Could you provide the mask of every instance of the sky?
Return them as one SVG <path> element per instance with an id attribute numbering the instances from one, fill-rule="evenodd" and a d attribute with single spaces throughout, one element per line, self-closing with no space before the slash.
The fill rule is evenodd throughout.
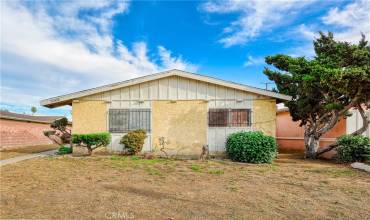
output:
<path id="1" fill-rule="evenodd" d="M 31 1 L 1 0 L 1 4 L 0 83 L 0 108 L 19 113 L 30 113 L 31 106 L 37 106 L 37 115 L 64 115 L 70 118 L 71 107 L 67 106 L 53 109 L 44 108 L 39 105 L 39 100 L 106 84 L 125 80 L 170 69 L 180 69 L 262 88 L 270 81 L 263 73 L 263 69 L 268 66 L 264 61 L 264 57 L 280 53 L 295 56 L 314 57 L 312 42 L 320 31 L 332 31 L 337 40 L 357 43 L 363 33 L 370 37 L 370 0 L 340 1 L 303 0 L 195 1 L 139 1 L 101 0 Z"/>

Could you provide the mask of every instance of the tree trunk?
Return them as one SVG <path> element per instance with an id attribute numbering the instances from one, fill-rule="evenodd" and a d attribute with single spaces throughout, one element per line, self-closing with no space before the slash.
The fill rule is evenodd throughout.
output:
<path id="1" fill-rule="evenodd" d="M 304 136 L 305 144 L 305 159 L 315 159 L 316 157 L 317 151 L 319 147 L 319 138 L 314 134 L 306 134 L 306 131 L 305 134 L 305 138 Z"/>
<path id="2" fill-rule="evenodd" d="M 357 108 L 361 116 L 362 120 L 363 123 L 361 128 L 351 134 L 354 135 L 360 135 L 366 131 L 368 129 L 370 121 L 369 120 L 369 119 L 366 114 L 364 109 L 362 107 L 360 103 L 359 105 L 358 103 Z"/>
<path id="3" fill-rule="evenodd" d="M 87 146 L 88 151 L 88 155 L 91 155 L 93 150 L 91 146 Z"/>

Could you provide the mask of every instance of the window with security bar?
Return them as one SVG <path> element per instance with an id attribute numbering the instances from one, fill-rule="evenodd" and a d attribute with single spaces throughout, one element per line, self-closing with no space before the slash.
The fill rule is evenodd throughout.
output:
<path id="1" fill-rule="evenodd" d="M 150 131 L 150 124 L 151 118 L 150 120 L 151 113 L 150 109 L 110 109 L 109 112 L 109 131 L 112 133 L 125 133 L 129 131 L 139 129 L 143 129 L 148 132 Z"/>
<path id="2" fill-rule="evenodd" d="M 251 126 L 251 110 L 249 109 L 209 109 L 208 118 L 208 123 L 209 127 L 244 127 Z"/>

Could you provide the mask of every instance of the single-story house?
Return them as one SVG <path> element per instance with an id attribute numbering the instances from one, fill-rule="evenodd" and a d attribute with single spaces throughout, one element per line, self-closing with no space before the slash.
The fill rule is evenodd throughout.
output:
<path id="1" fill-rule="evenodd" d="M 203 145 L 208 144 L 210 153 L 224 151 L 226 138 L 231 133 L 243 130 L 259 130 L 269 135 L 275 136 L 276 124 L 276 103 L 280 100 L 290 100 L 289 96 L 269 91 L 193 73 L 177 70 L 170 70 L 155 74 L 73 93 L 47 99 L 41 101 L 42 106 L 52 108 L 67 105 L 72 105 L 72 118 L 73 122 L 72 133 L 79 133 L 110 132 L 112 136 L 112 144 L 107 148 L 111 151 L 122 151 L 124 147 L 119 144 L 121 137 L 130 130 L 139 129 L 146 129 L 148 136 L 142 151 L 153 151 L 158 152 L 161 147 L 159 139 L 164 140 L 166 153 L 184 155 L 199 155 Z"/>
<path id="2" fill-rule="evenodd" d="M 50 130 L 50 125 L 54 120 L 62 118 L 64 116 L 37 116 L 22 114 L 15 113 L 7 111 L 0 111 L 0 150 L 9 150 L 15 148 L 31 146 L 40 145 L 46 145 L 54 143 L 44 136 L 43 131 Z"/>
<path id="3" fill-rule="evenodd" d="M 294 122 L 289 112 L 288 108 L 284 107 L 277 110 L 276 131 L 276 137 L 278 145 L 280 150 L 295 151 L 304 151 L 304 128 L 299 126 L 300 122 Z M 358 129 L 362 126 L 362 119 L 359 112 L 355 109 L 351 109 L 349 112 L 353 114 L 351 116 L 341 120 L 330 130 L 320 138 L 320 146 L 324 147 L 335 142 L 337 138 L 343 135 L 352 133 Z M 370 137 L 370 127 L 362 134 L 365 136 Z M 370 115 L 370 110 L 366 110 L 366 114 Z"/>

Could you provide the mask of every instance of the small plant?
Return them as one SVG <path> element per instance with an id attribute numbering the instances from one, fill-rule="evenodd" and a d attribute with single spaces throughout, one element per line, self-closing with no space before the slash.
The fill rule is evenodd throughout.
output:
<path id="1" fill-rule="evenodd" d="M 137 130 L 131 131 L 124 135 L 121 140 L 120 143 L 123 144 L 128 151 L 129 154 L 135 155 L 140 152 L 141 152 L 142 148 L 143 148 L 144 142 L 147 136 L 145 130 L 141 129 L 139 129 Z"/>
<path id="2" fill-rule="evenodd" d="M 212 174 L 219 175 L 224 174 L 224 171 L 222 170 L 216 169 L 212 169 L 208 171 L 210 173 L 208 174 Z"/>
<path id="3" fill-rule="evenodd" d="M 114 156 L 111 156 L 110 160 L 111 158 L 111 160 L 122 161 L 126 160 L 126 157 L 116 155 L 112 155 Z"/>
<path id="4" fill-rule="evenodd" d="M 72 137 L 72 141 L 73 143 L 83 147 L 86 147 L 88 150 L 89 155 L 91 155 L 92 151 L 97 148 L 100 147 L 105 146 L 109 144 L 111 139 L 110 134 L 107 132 L 103 132 L 101 133 L 79 134 L 73 134 Z"/>
<path id="5" fill-rule="evenodd" d="M 136 156 L 132 156 L 131 159 L 132 160 L 136 161 L 142 159 L 140 157 Z"/>
<path id="6" fill-rule="evenodd" d="M 160 149 L 160 151 L 164 153 L 165 157 L 168 158 L 168 153 L 166 151 L 166 147 L 170 142 L 168 140 L 167 141 L 165 137 L 160 137 L 158 138 Z"/>
<path id="7" fill-rule="evenodd" d="M 70 147 L 62 146 L 58 149 L 58 150 L 57 154 L 62 155 L 67 154 L 71 154 L 72 153 L 72 149 Z"/>
<path id="8" fill-rule="evenodd" d="M 201 171 L 201 167 L 200 166 L 196 164 L 192 164 L 190 168 L 192 168 L 190 169 L 196 172 L 200 172 Z"/>
<path id="9" fill-rule="evenodd" d="M 270 136 L 265 135 L 261 132 L 246 132 L 242 131 L 242 132 L 233 133 L 227 138 L 226 147 L 226 152 L 230 159 L 234 161 L 253 163 L 271 163 L 277 154 L 277 146 L 274 138 Z"/>
<path id="10" fill-rule="evenodd" d="M 370 138 L 359 135 L 353 136 L 355 135 L 343 135 L 345 136 L 341 136 L 338 140 L 337 157 L 340 162 L 353 162 L 357 161 L 359 162 L 363 162 L 369 159 L 370 157 Z"/>

